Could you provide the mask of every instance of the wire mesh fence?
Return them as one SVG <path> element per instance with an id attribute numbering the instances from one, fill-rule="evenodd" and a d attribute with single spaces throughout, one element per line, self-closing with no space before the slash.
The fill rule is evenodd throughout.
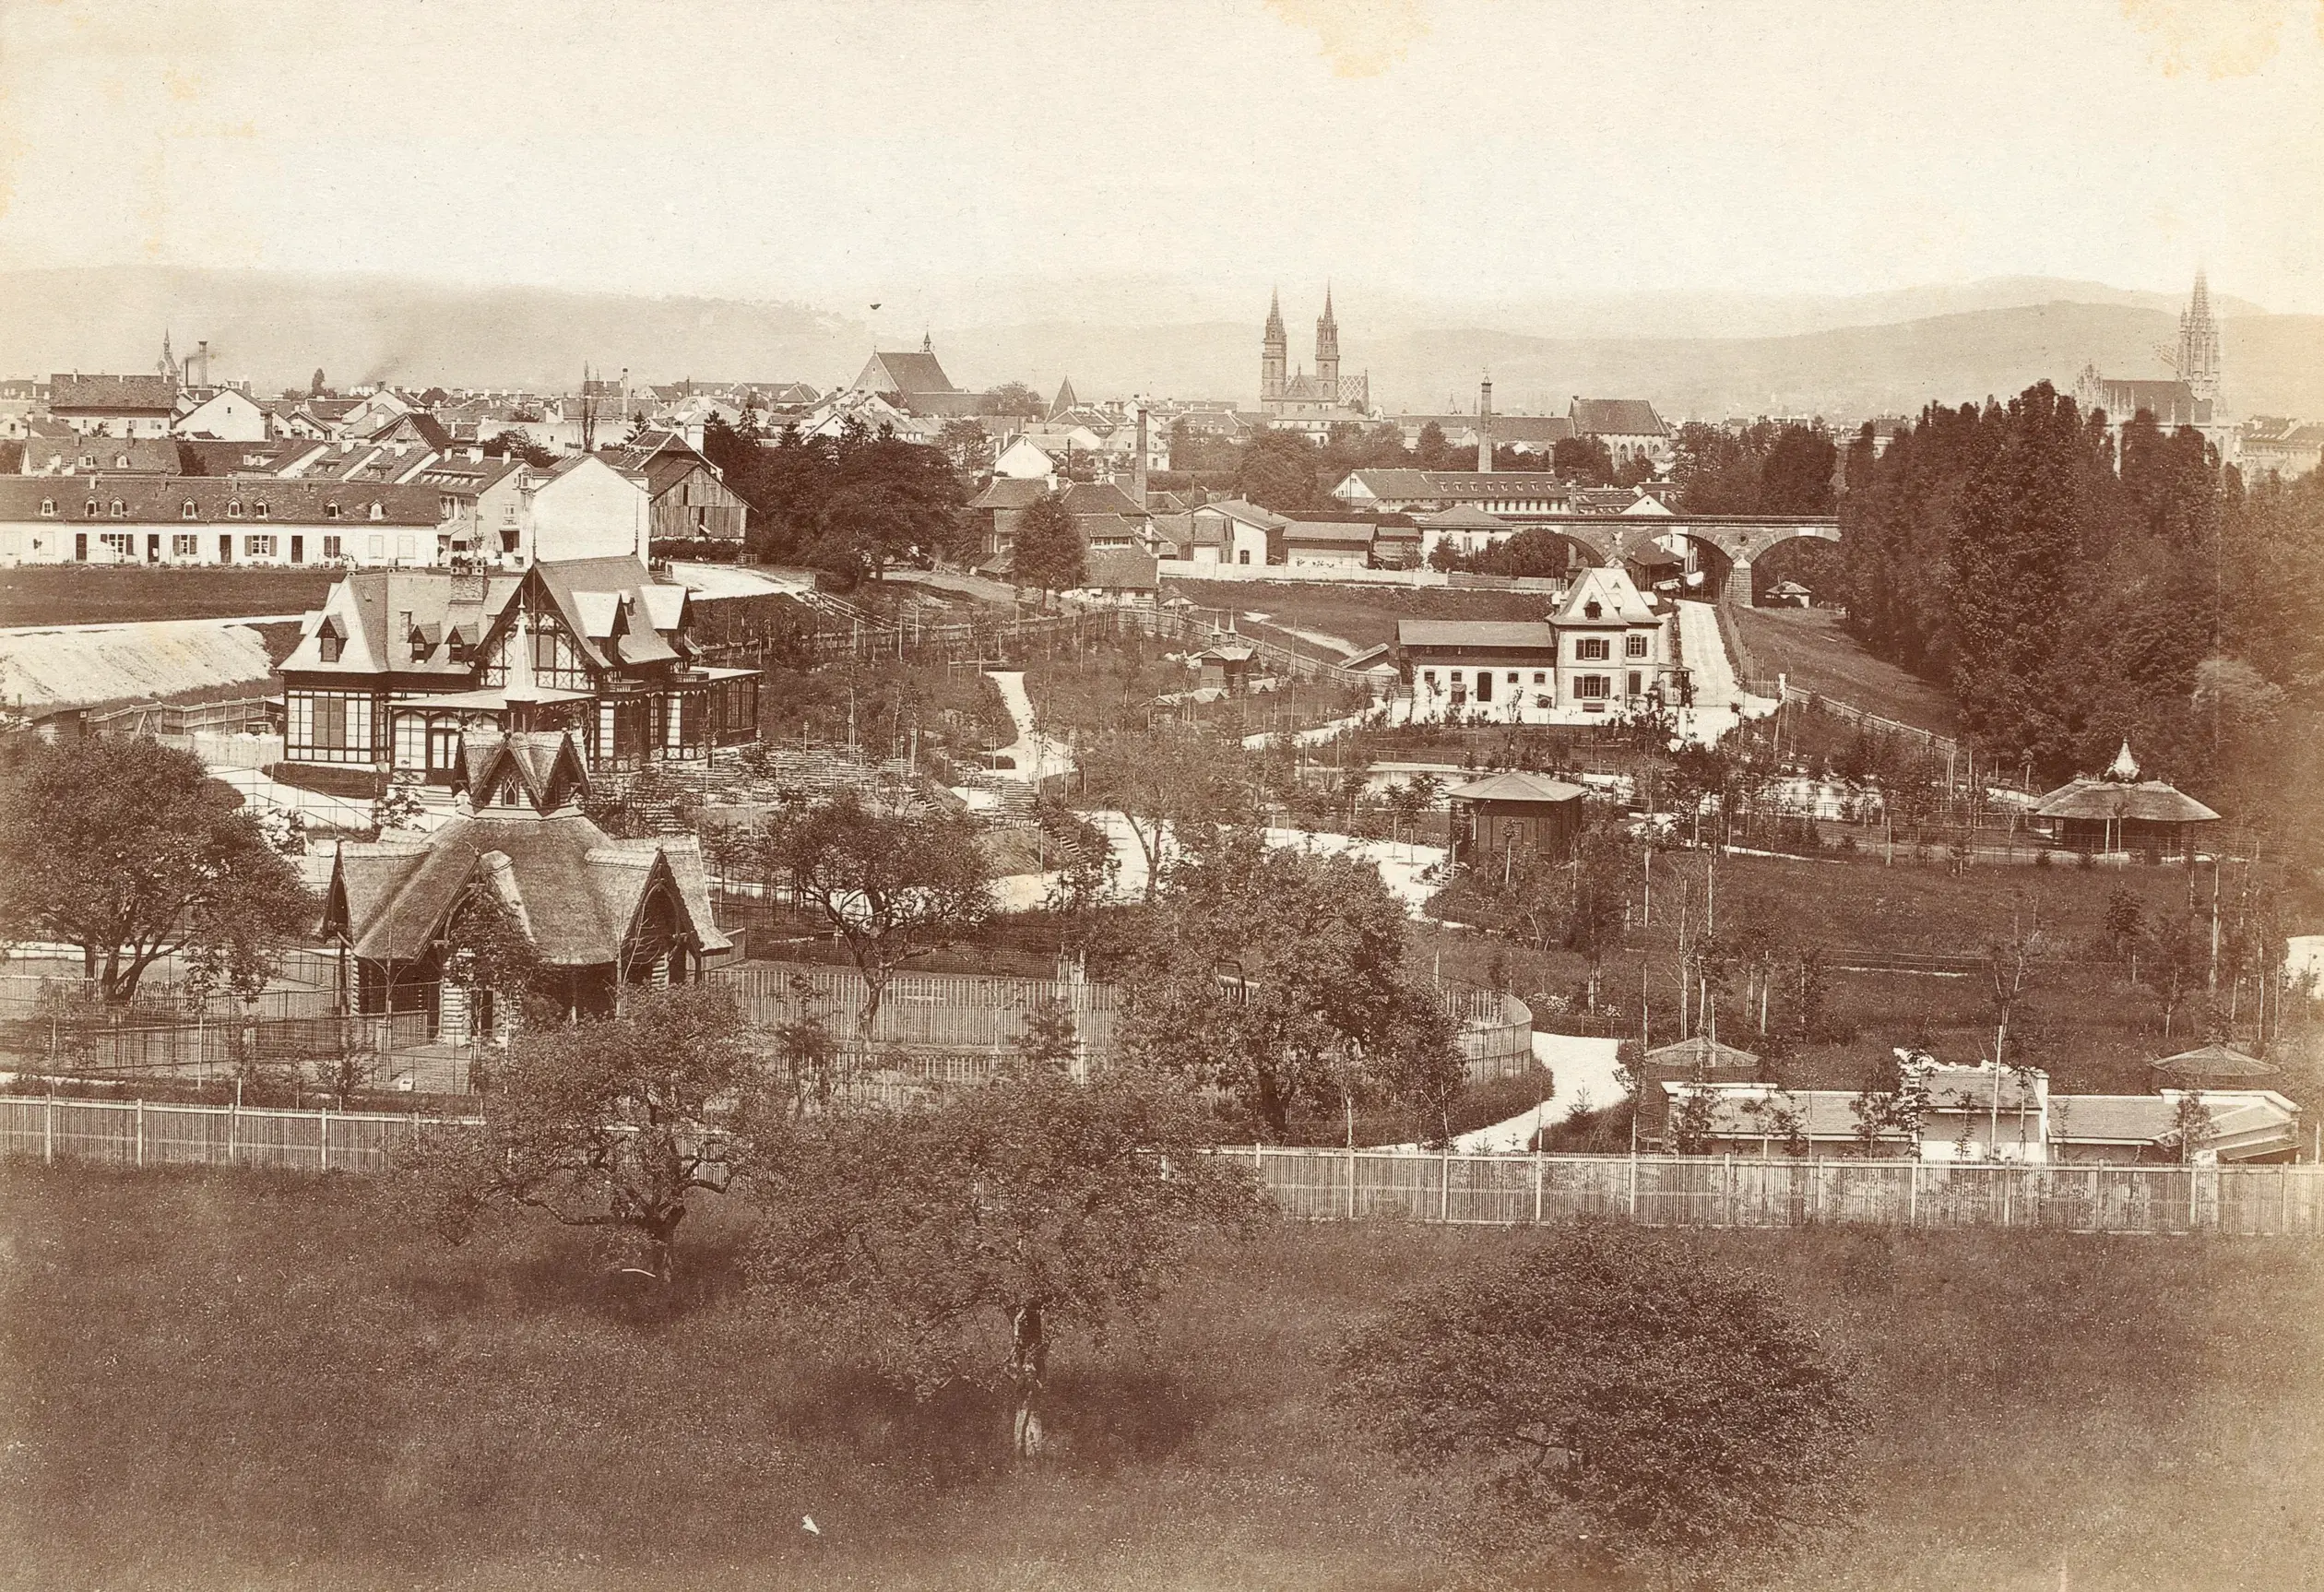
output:
<path id="1" fill-rule="evenodd" d="M 2200 1233 L 2324 1237 L 2324 1165 L 2163 1166 L 2087 1163 L 2040 1165 L 1780 1158 L 1426 1154 L 1253 1146 L 1217 1153 L 1250 1164 L 1281 1212 L 1310 1220 L 1389 1219 L 1454 1224 L 1520 1225 L 1608 1217 L 1666 1227 L 1750 1229 L 1849 1222 L 1910 1228 L 2017 1228 L 2149 1235 Z"/>

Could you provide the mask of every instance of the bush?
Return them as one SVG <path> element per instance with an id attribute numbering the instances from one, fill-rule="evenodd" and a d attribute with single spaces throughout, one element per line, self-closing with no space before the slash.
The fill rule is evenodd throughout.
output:
<path id="1" fill-rule="evenodd" d="M 1630 1227 L 1589 1223 L 1559 1233 L 1511 1268 L 1416 1290 L 1350 1339 L 1339 1360 L 1338 1397 L 1410 1467 L 1432 1474 L 1449 1495 L 1441 1525 L 1460 1550 L 1534 1573 L 1559 1568 L 1694 1586 L 1763 1574 L 1817 1535 L 1843 1525 L 1857 1504 L 1852 1456 L 1865 1417 L 1820 1341 L 1761 1281 L 1706 1261 L 1701 1248 Z"/>

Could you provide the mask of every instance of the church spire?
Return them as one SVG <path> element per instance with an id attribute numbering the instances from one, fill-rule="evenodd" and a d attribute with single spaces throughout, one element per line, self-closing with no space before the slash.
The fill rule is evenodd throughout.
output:
<path id="1" fill-rule="evenodd" d="M 1315 352 L 1317 382 L 1326 401 L 1335 403 L 1339 400 L 1339 366 L 1340 359 L 1336 323 L 1333 306 L 1331 289 L 1327 283 L 1326 303 L 1317 323 Z"/>
<path id="2" fill-rule="evenodd" d="M 2179 379 L 2187 384 L 2191 397 L 2200 402 L 2215 402 L 2221 386 L 2222 366 L 2219 327 L 2209 303 L 2207 275 L 2199 265 L 2188 306 L 2181 317 L 2176 364 Z"/>
<path id="3" fill-rule="evenodd" d="M 1271 291 L 1271 305 L 1263 336 L 1261 398 L 1263 405 L 1282 398 L 1286 388 L 1287 374 L 1287 338 L 1280 311 L 1279 290 Z"/>

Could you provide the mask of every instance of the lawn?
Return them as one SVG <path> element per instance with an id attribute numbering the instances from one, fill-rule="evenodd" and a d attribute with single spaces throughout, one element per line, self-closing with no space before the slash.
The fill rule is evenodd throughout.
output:
<path id="1" fill-rule="evenodd" d="M 91 623 L 302 613 L 320 607 L 338 575 L 336 570 L 242 567 L 82 567 L 66 565 L 0 569 L 0 625 Z"/>
<path id="2" fill-rule="evenodd" d="M 1878 715 L 1948 736 L 1958 733 L 1958 716 L 1951 696 L 1941 688 L 1871 655 L 1844 631 L 1834 611 L 1784 608 L 1737 609 L 1732 611 L 1759 673 L 1769 680 L 1782 673 L 1793 684 Z"/>
<path id="3" fill-rule="evenodd" d="M 1053 1368 L 1063 1455 L 1029 1474 L 997 1465 L 998 1412 L 967 1396 L 918 1405 L 810 1368 L 747 1308 L 730 1262 L 745 1231 L 732 1205 L 690 1223 L 682 1308 L 671 1320 L 634 1324 L 597 1293 L 598 1261 L 580 1239 L 539 1226 L 501 1230 L 459 1252 L 397 1227 L 368 1185 L 233 1173 L 140 1174 L 14 1169 L 0 1184 L 0 1577 L 6 1586 L 305 1587 L 1415 1588 L 1446 1585 L 1420 1496 L 1329 1408 L 1332 1347 L 1404 1285 L 1503 1265 L 1524 1235 L 1393 1227 L 1286 1229 L 1204 1253 L 1147 1336 L 1062 1344 Z M 2031 1233 L 1882 1235 L 1833 1230 L 1698 1236 L 1704 1255 L 1759 1270 L 1825 1331 L 1871 1411 L 1861 1522 L 1789 1582 L 1801 1589 L 2285 1587 L 2316 1585 L 2324 1548 L 2324 1256 L 2291 1243 L 2083 1239 Z"/>

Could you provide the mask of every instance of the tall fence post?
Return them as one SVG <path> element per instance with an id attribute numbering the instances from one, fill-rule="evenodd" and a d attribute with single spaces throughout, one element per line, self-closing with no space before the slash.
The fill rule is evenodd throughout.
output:
<path id="1" fill-rule="evenodd" d="M 140 1095 L 135 1103 L 136 1147 L 136 1165 L 144 1167 L 146 1157 L 145 1102 Z"/>
<path id="2" fill-rule="evenodd" d="M 1639 1164 L 1637 1154 L 1634 1148 L 1628 1162 L 1627 1214 L 1630 1219 L 1635 1221 L 1637 1215 Z"/>
<path id="3" fill-rule="evenodd" d="M 1441 1160 L 1440 1224 L 1449 1223 L 1449 1189 L 1451 1157 L 1451 1145 L 1448 1137 Z"/>
<path id="4" fill-rule="evenodd" d="M 1543 1152 L 1536 1148 L 1534 1158 L 1533 1175 L 1533 1223 L 1537 1226 L 1542 1222 L 1545 1167 Z"/>
<path id="5" fill-rule="evenodd" d="M 53 1164 L 54 1143 L 55 1098 L 53 1089 L 47 1097 L 43 1123 L 43 1160 L 45 1166 Z"/>
<path id="6" fill-rule="evenodd" d="M 330 1169 L 329 1110 L 326 1104 L 319 1110 L 320 1170 L 327 1173 Z"/>
<path id="7" fill-rule="evenodd" d="M 1907 1228 L 1917 1225 L 1917 1201 L 1920 1179 L 1921 1162 L 1915 1159 L 1909 1164 L 1907 1215 Z"/>
<path id="8" fill-rule="evenodd" d="M 229 1136 L 227 1164 L 231 1167 L 238 1159 L 238 1125 L 240 1084 L 237 1080 L 234 1098 L 229 1101 Z"/>

